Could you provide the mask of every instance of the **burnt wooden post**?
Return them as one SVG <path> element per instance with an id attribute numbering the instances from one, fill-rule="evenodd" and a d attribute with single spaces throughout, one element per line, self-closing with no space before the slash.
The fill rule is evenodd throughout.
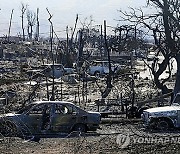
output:
<path id="1" fill-rule="evenodd" d="M 68 30 L 69 32 L 68 27 L 67 25 L 66 30 L 66 36 L 67 34 L 66 38 L 67 36 L 66 41 L 66 51 L 68 55 L 69 49 L 69 34 Z"/>
<path id="2" fill-rule="evenodd" d="M 106 20 L 104 20 L 104 33 L 105 47 L 107 52 L 109 67 L 109 73 L 107 79 L 107 88 L 112 88 L 112 83 L 111 85 L 112 76 L 111 78 L 112 74 L 111 63 L 110 57 L 110 53 L 108 47 L 106 33 Z"/>
<path id="3" fill-rule="evenodd" d="M 8 43 L 10 40 L 10 34 L 11 30 L 12 20 L 14 10 L 13 8 L 11 13 L 9 26 L 8 35 Z"/>
<path id="4" fill-rule="evenodd" d="M 40 28 L 39 19 L 39 8 L 37 8 L 37 20 L 36 18 L 37 21 L 36 34 L 35 40 L 38 41 L 39 41 L 39 26 Z"/>
<path id="5" fill-rule="evenodd" d="M 0 58 L 2 58 L 3 60 L 4 54 L 3 49 L 4 48 L 0 47 Z"/>
<path id="6" fill-rule="evenodd" d="M 48 78 L 46 74 L 46 84 L 47 96 L 48 101 L 49 99 L 49 91 L 48 82 Z"/>
<path id="7" fill-rule="evenodd" d="M 135 85 L 134 80 L 134 74 L 132 74 L 132 80 L 131 78 L 132 82 L 131 80 L 132 84 L 131 82 L 132 86 L 131 89 L 132 87 L 132 107 L 133 109 L 135 100 L 135 96 L 134 83 Z"/>
<path id="8" fill-rule="evenodd" d="M 53 28 L 53 24 L 51 20 L 52 16 L 49 11 L 48 8 L 46 8 L 47 12 L 48 12 L 50 17 L 49 17 L 48 21 L 49 19 L 50 25 L 50 35 L 51 49 L 52 58 L 53 66 L 52 70 L 53 76 L 52 91 L 52 95 L 50 100 L 54 101 L 55 99 L 55 92 L 54 91 L 55 87 L 54 84 L 55 86 L 54 75 L 54 70 L 55 72 L 54 68 L 55 70 L 54 64 L 54 60 L 53 45 L 53 35 L 54 31 Z"/>
<path id="9" fill-rule="evenodd" d="M 103 33 L 102 29 L 102 25 L 100 25 L 100 33 L 101 31 L 100 38 L 100 52 L 101 60 L 103 56 L 102 52 L 103 54 L 102 49 L 103 45 L 102 47 L 103 41 L 103 34 L 101 33 Z"/>
<path id="10" fill-rule="evenodd" d="M 84 44 L 83 39 L 83 32 L 81 29 L 79 32 L 79 54 L 78 58 L 79 56 L 78 60 L 79 58 L 78 67 L 81 67 L 82 65 L 82 61 L 83 57 L 82 59 L 83 55 L 83 48 Z"/>
<path id="11" fill-rule="evenodd" d="M 121 106 L 121 111 L 124 112 L 124 103 L 123 105 L 124 101 L 123 103 L 123 97 L 121 92 L 120 96 Z"/>
<path id="12" fill-rule="evenodd" d="M 77 13 L 75 23 L 71 37 L 69 40 L 69 48 L 70 52 L 73 52 L 74 51 L 73 46 L 74 33 L 75 33 L 78 21 L 78 15 Z"/>

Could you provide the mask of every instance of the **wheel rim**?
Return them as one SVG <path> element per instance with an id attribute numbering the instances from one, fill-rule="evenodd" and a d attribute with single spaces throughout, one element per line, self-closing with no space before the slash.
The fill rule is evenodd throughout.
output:
<path id="1" fill-rule="evenodd" d="M 3 129 L 2 131 L 2 135 L 3 134 L 6 136 L 16 136 L 17 134 L 17 130 L 15 124 L 11 123 L 4 123 L 4 125 L 2 129 Z"/>
<path id="2" fill-rule="evenodd" d="M 85 132 L 85 126 L 83 125 L 78 125 L 75 127 L 75 131 L 84 132 Z"/>
<path id="3" fill-rule="evenodd" d="M 158 128 L 158 129 L 162 130 L 166 130 L 170 127 L 169 126 L 168 122 L 164 121 L 160 121 L 157 126 Z"/>
<path id="4" fill-rule="evenodd" d="M 100 77 L 100 73 L 98 72 L 96 72 L 95 75 L 96 78 L 99 78 Z"/>

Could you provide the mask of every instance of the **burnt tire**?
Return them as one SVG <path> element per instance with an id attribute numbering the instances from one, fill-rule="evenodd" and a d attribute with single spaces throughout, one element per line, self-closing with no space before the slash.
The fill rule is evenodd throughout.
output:
<path id="1" fill-rule="evenodd" d="M 156 122 L 156 129 L 164 131 L 168 130 L 173 127 L 173 125 L 171 121 L 167 119 L 158 119 Z"/>
<path id="2" fill-rule="evenodd" d="M 82 124 L 78 124 L 74 126 L 73 131 L 84 132 L 88 131 L 86 129 L 86 125 Z"/>
<path id="3" fill-rule="evenodd" d="M 136 113 L 136 115 L 135 113 L 136 118 L 141 118 L 141 114 L 143 114 L 143 111 L 149 108 L 149 107 L 144 106 L 144 107 L 139 108 Z"/>
<path id="4" fill-rule="evenodd" d="M 18 136 L 18 133 L 16 125 L 14 123 L 7 121 L 9 122 L 2 122 L 0 128 L 0 132 L 3 136 L 7 137 L 11 137 Z"/>
<path id="5" fill-rule="evenodd" d="M 95 71 L 94 74 L 95 77 L 98 78 L 100 77 L 100 72 L 99 71 Z"/>

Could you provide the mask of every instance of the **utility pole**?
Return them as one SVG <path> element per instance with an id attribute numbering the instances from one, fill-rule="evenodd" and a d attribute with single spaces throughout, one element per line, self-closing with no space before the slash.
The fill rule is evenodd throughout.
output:
<path id="1" fill-rule="evenodd" d="M 135 83 L 134 79 L 135 77 L 133 73 L 131 75 L 132 79 L 131 77 L 131 84 L 132 98 L 132 113 L 131 113 L 133 116 L 133 111 L 135 100 L 135 88 L 134 90 Z M 135 24 L 135 30 L 134 28 L 135 35 L 134 33 L 135 41 L 135 53 L 136 55 L 137 47 L 137 33 L 136 35 L 137 31 L 136 26 Z M 131 51 L 131 69 L 133 69 L 133 63 L 134 59 L 133 54 Z"/>
<path id="2" fill-rule="evenodd" d="M 39 25 L 40 27 L 39 22 L 39 8 L 37 8 L 37 20 L 36 18 L 37 22 L 36 35 L 36 39 L 35 37 L 36 41 L 39 41 Z"/>
<path id="3" fill-rule="evenodd" d="M 73 31 L 71 37 L 69 46 L 70 48 L 70 52 L 74 51 L 73 50 L 73 40 L 75 31 L 77 26 L 78 20 L 78 14 L 77 14 L 75 23 Z"/>
<path id="4" fill-rule="evenodd" d="M 110 53 L 108 47 L 106 35 L 106 22 L 104 19 L 104 38 L 105 48 L 107 52 L 109 67 L 109 71 L 108 75 L 106 79 L 106 86 L 105 90 L 101 92 L 102 94 L 102 100 L 103 102 L 105 97 L 106 98 L 109 94 L 113 86 L 111 83 L 112 79 L 111 75 L 112 76 L 111 64 L 110 57 Z"/>
<path id="5" fill-rule="evenodd" d="M 9 43 L 11 29 L 12 21 L 12 19 L 14 10 L 13 8 L 11 13 L 9 26 L 8 35 L 8 41 Z"/>
<path id="6" fill-rule="evenodd" d="M 67 25 L 66 30 L 67 39 L 66 42 L 66 48 L 67 54 L 69 51 L 69 37 L 68 30 L 69 32 L 68 27 Z"/>
<path id="7" fill-rule="evenodd" d="M 102 50 L 103 38 L 103 34 L 101 33 L 103 33 L 102 29 L 102 25 L 100 25 L 100 49 L 101 61 L 102 59 Z"/>
<path id="8" fill-rule="evenodd" d="M 53 28 L 53 24 L 51 20 L 52 16 L 49 11 L 47 7 L 46 9 L 49 15 L 50 16 L 48 20 L 50 23 L 50 35 L 51 49 L 52 58 L 53 64 L 52 73 L 53 71 L 53 76 L 52 91 L 52 97 L 49 99 L 52 101 L 56 100 L 55 99 L 55 94 L 54 89 L 55 91 L 55 87 L 54 84 L 55 86 L 54 75 L 55 74 L 54 71 L 55 67 L 54 66 L 54 60 L 53 45 L 53 35 L 54 31 Z"/>
<path id="9" fill-rule="evenodd" d="M 112 88 L 112 83 L 111 85 L 112 76 L 111 78 L 112 74 L 111 63 L 110 57 L 110 53 L 108 48 L 107 39 L 106 34 L 107 36 L 106 31 L 106 20 L 104 20 L 104 34 L 105 48 L 107 52 L 109 67 L 109 73 L 107 79 L 107 86 L 108 88 Z"/>
<path id="10" fill-rule="evenodd" d="M 81 67 L 82 66 L 83 52 L 84 43 L 83 38 L 83 30 L 79 30 L 79 57 L 78 55 L 79 59 L 78 57 L 79 60 L 78 67 Z"/>

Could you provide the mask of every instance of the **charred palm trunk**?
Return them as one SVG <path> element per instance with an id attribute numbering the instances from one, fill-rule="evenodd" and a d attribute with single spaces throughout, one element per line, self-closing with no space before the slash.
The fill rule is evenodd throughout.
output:
<path id="1" fill-rule="evenodd" d="M 180 54 L 179 54 L 175 57 L 177 62 L 177 67 L 176 80 L 174 90 L 173 94 L 174 92 L 174 97 L 179 91 L 180 93 Z"/>

